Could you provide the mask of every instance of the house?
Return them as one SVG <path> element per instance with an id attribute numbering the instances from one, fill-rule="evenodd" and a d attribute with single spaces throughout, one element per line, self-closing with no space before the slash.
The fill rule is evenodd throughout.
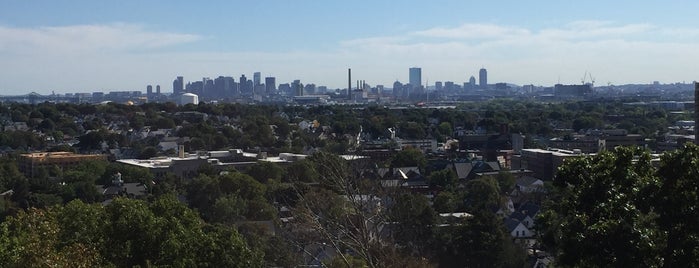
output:
<path id="1" fill-rule="evenodd" d="M 126 196 L 132 198 L 141 198 L 147 194 L 147 188 L 144 184 L 140 183 L 124 183 L 121 185 L 110 185 L 106 186 L 98 185 L 98 190 L 107 198 L 113 198 L 119 196 Z"/>
<path id="2" fill-rule="evenodd" d="M 413 190 L 418 190 L 423 191 L 429 189 L 429 184 L 424 176 L 420 172 L 418 167 L 401 167 L 399 168 L 379 168 L 377 172 L 381 180 L 380 184 L 384 187 L 395 188 L 395 187 L 406 188 Z"/>
<path id="3" fill-rule="evenodd" d="M 26 122 L 13 122 L 12 125 L 6 126 L 4 127 L 4 131 L 29 131 L 30 129 L 27 124 Z"/>
<path id="4" fill-rule="evenodd" d="M 455 212 L 451 213 L 440 213 L 439 216 L 441 219 L 442 223 L 438 225 L 437 226 L 437 227 L 441 227 L 456 226 L 461 225 L 464 219 L 472 218 L 473 216 L 472 214 L 465 212 Z"/>
<path id="5" fill-rule="evenodd" d="M 161 141 L 158 145 L 159 149 L 162 151 L 174 150 L 175 152 L 178 148 L 178 143 L 175 141 Z"/>
<path id="6" fill-rule="evenodd" d="M 472 163 L 454 163 L 454 168 L 456 172 L 456 174 L 459 180 L 466 180 L 471 173 L 471 171 L 473 167 Z"/>
<path id="7" fill-rule="evenodd" d="M 147 186 L 142 183 L 124 183 L 121 177 L 121 173 L 116 173 L 113 177 L 111 184 L 105 185 L 97 185 L 97 190 L 102 193 L 105 199 L 109 200 L 119 196 L 133 198 L 141 198 L 145 197 L 148 192 Z"/>
<path id="8" fill-rule="evenodd" d="M 495 172 L 496 173 L 501 170 L 500 164 L 496 161 L 473 160 L 473 161 L 466 163 L 454 163 L 454 168 L 459 179 L 460 180 L 467 180 L 474 179 L 479 174 Z"/>
<path id="9" fill-rule="evenodd" d="M 506 218 L 510 216 L 514 211 L 515 213 L 514 204 L 512 200 L 513 199 L 508 196 L 501 196 L 502 204 L 504 205 L 500 206 L 496 206 L 491 209 L 495 214 L 502 218 Z"/>
<path id="10" fill-rule="evenodd" d="M 521 222 L 511 217 L 505 219 L 505 226 L 508 232 L 512 237 L 516 239 L 519 238 L 530 238 L 534 237 L 534 232 L 532 231 L 528 228 Z"/>
<path id="11" fill-rule="evenodd" d="M 527 228 L 531 229 L 535 228 L 535 218 L 540 210 L 540 206 L 535 204 L 531 202 L 526 202 L 518 207 L 515 212 L 510 215 L 510 218 L 514 218 L 523 223 Z"/>
<path id="12" fill-rule="evenodd" d="M 544 190 L 544 183 L 542 180 L 529 176 L 524 176 L 517 178 L 515 184 L 515 190 L 519 192 L 520 193 L 526 193 L 543 192 Z"/>

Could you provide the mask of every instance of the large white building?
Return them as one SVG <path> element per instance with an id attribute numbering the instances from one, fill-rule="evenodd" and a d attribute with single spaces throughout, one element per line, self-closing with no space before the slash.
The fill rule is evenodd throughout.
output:
<path id="1" fill-rule="evenodd" d="M 198 95 L 190 93 L 185 93 L 180 96 L 180 105 L 192 104 L 197 105 L 198 105 L 199 101 Z"/>

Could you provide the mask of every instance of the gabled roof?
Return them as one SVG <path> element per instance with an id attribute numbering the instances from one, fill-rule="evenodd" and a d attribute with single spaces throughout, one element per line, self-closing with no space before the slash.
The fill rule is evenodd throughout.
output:
<path id="1" fill-rule="evenodd" d="M 518 211 L 516 211 L 511 214 L 510 214 L 509 218 L 510 218 L 519 222 L 524 221 L 524 220 L 526 217 L 526 215 Z"/>
<path id="2" fill-rule="evenodd" d="M 517 212 L 519 212 L 532 218 L 539 212 L 540 208 L 540 206 L 535 204 L 531 202 L 526 202 L 518 207 Z"/>
<path id="3" fill-rule="evenodd" d="M 521 222 L 515 219 L 510 218 L 506 218 L 504 224 L 506 228 L 510 233 L 516 229 L 519 225 L 521 225 L 525 227 Z"/>
<path id="4" fill-rule="evenodd" d="M 501 169 L 499 162 L 493 161 L 489 162 L 485 162 L 490 168 L 493 171 L 500 171 Z"/>
<path id="5" fill-rule="evenodd" d="M 396 173 L 401 172 L 407 175 L 411 172 L 418 174 L 420 174 L 419 168 L 417 167 L 399 167 L 395 169 L 398 170 L 394 172 Z"/>
<path id="6" fill-rule="evenodd" d="M 455 163 L 454 166 L 458 179 L 466 179 L 471 172 L 471 171 L 473 167 L 472 163 Z"/>
<path id="7" fill-rule="evenodd" d="M 535 183 L 540 182 L 544 182 L 534 177 L 528 176 L 521 176 L 516 179 L 516 185 L 523 187 L 528 187 Z"/>
<path id="8" fill-rule="evenodd" d="M 377 175 L 378 173 L 379 177 L 384 178 L 386 174 L 390 171 L 390 168 L 378 168 L 377 171 Z"/>
<path id="9" fill-rule="evenodd" d="M 126 194 L 131 196 L 138 197 L 146 195 L 147 190 L 144 184 L 138 183 L 125 183 L 121 186 L 113 185 L 109 185 L 105 186 L 99 185 L 97 186 L 99 191 L 101 191 L 103 195 L 108 196 L 118 195 L 122 194 Z"/>
<path id="10" fill-rule="evenodd" d="M 377 172 L 380 178 L 386 179 L 407 179 L 414 175 L 413 174 L 421 175 L 418 167 L 399 167 L 397 168 L 379 168 L 378 167 Z M 392 172 L 390 178 L 388 176 L 388 175 L 391 171 Z"/>

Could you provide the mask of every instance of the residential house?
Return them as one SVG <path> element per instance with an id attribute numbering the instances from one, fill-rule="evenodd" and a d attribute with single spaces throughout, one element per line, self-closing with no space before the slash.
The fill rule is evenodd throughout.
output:
<path id="1" fill-rule="evenodd" d="M 424 192 L 429 190 L 429 184 L 426 177 L 421 174 L 418 167 L 402 167 L 398 168 L 378 168 L 378 174 L 381 179 L 381 184 L 383 187 L 394 188 L 402 188 L 412 190 L 410 191 Z"/>
<path id="2" fill-rule="evenodd" d="M 505 226 L 508 232 L 512 237 L 516 239 L 521 238 L 531 238 L 535 236 L 534 232 L 529 229 L 525 224 L 515 219 L 510 217 L 505 219 Z"/>
<path id="3" fill-rule="evenodd" d="M 510 218 L 515 218 L 526 225 L 528 228 L 533 229 L 535 228 L 535 218 L 540 210 L 540 206 L 532 202 L 526 202 L 518 207 L 515 212 L 510 215 Z"/>
<path id="4" fill-rule="evenodd" d="M 463 163 L 454 163 L 454 167 L 457 176 L 459 180 L 470 180 L 475 178 L 481 173 L 495 172 L 496 173 L 501 170 L 500 165 L 497 161 L 493 161 L 473 160 L 474 161 Z"/>

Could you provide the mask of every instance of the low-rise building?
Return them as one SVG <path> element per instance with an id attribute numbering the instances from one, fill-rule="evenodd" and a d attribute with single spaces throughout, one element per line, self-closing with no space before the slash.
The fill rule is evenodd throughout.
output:
<path id="1" fill-rule="evenodd" d="M 519 166 L 513 164 L 513 168 L 527 169 L 533 172 L 533 177 L 548 181 L 552 180 L 559 166 L 561 166 L 566 158 L 582 156 L 582 153 L 578 151 L 572 151 L 557 149 L 546 150 L 544 149 L 523 149 L 519 161 Z"/>
<path id="2" fill-rule="evenodd" d="M 95 160 L 107 160 L 107 156 L 102 154 L 78 154 L 70 152 L 40 152 L 38 153 L 34 153 L 22 154 L 19 156 L 18 163 L 19 170 L 24 173 L 27 177 L 32 178 L 36 175 L 38 170 L 42 168 L 48 168 L 54 166 L 56 166 L 62 169 L 65 168 L 75 166 L 84 161 Z"/>

